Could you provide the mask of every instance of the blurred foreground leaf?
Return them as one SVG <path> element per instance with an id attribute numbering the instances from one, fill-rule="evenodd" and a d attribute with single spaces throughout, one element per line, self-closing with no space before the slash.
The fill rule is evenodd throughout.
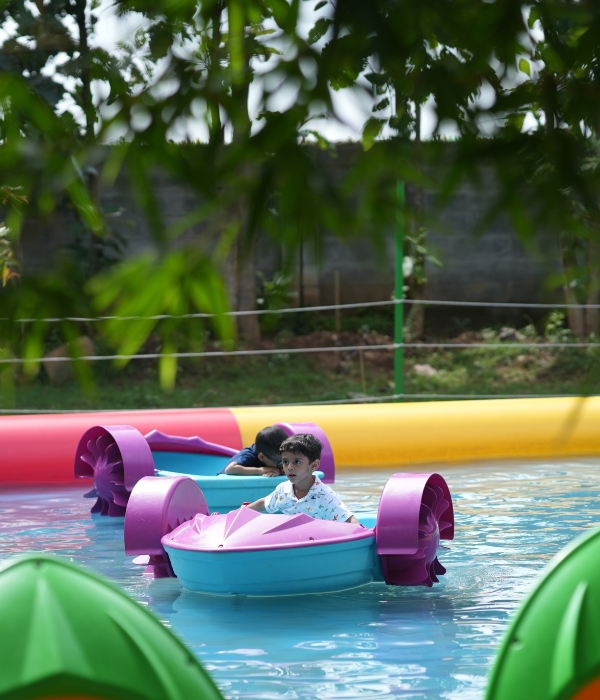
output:
<path id="1" fill-rule="evenodd" d="M 89 282 L 88 288 L 94 299 L 94 306 L 98 314 L 114 316 L 102 322 L 102 331 L 121 356 L 137 354 L 150 337 L 154 338 L 154 344 L 161 357 L 159 366 L 161 386 L 165 389 L 171 389 L 175 384 L 177 361 L 170 354 L 186 351 L 198 352 L 204 348 L 206 326 L 210 327 L 217 338 L 230 345 L 235 337 L 235 328 L 232 317 L 225 315 L 229 308 L 226 289 L 221 275 L 211 259 L 196 249 L 184 249 L 171 252 L 162 257 L 146 255 L 125 263 Z M 189 314 L 211 314 L 215 315 L 206 321 L 200 318 L 184 318 Z M 125 357 L 116 361 L 121 368 L 130 361 Z"/>

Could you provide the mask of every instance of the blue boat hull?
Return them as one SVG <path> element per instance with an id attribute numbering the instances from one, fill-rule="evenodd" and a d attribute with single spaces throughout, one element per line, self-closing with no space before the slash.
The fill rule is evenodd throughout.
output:
<path id="1" fill-rule="evenodd" d="M 239 507 L 245 502 L 251 503 L 270 494 L 280 482 L 288 480 L 286 477 L 238 476 L 227 475 L 207 476 L 199 476 L 184 474 L 194 480 L 201 489 L 206 499 L 210 512 L 226 513 Z M 155 473 L 159 476 L 182 476 L 181 472 L 175 472 L 160 470 Z"/>
<path id="2" fill-rule="evenodd" d="M 208 552 L 186 550 L 165 546 L 174 571 L 184 588 L 193 591 L 221 595 L 267 596 L 326 593 L 347 589 L 368 583 L 379 575 L 378 558 L 375 549 L 375 536 L 368 538 L 332 544 L 256 551 Z"/>
<path id="3" fill-rule="evenodd" d="M 287 481 L 287 477 L 237 476 L 217 473 L 230 462 L 230 457 L 195 453 L 171 452 L 153 452 L 156 476 L 188 476 L 196 482 L 202 490 L 211 512 L 226 513 L 239 507 L 245 502 L 253 502 L 270 494 L 280 482 Z M 316 472 L 321 479 L 323 472 Z"/>

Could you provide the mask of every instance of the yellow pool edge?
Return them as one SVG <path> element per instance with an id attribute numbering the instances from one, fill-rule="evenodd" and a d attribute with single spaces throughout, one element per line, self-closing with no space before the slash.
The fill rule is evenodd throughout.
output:
<path id="1" fill-rule="evenodd" d="M 338 468 L 368 467 L 379 468 L 434 463 L 452 463 L 480 460 L 600 455 L 600 397 L 509 399 L 416 403 L 352 404 L 329 406 L 241 407 L 230 409 L 239 424 L 243 444 L 250 445 L 259 430 L 268 425 L 279 422 L 315 422 L 324 430 L 330 440 Z"/>

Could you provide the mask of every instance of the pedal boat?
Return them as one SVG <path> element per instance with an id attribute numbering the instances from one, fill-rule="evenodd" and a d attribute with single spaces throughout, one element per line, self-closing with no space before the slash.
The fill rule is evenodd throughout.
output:
<path id="1" fill-rule="evenodd" d="M 149 555 L 147 574 L 156 577 L 177 576 L 185 589 L 209 594 L 257 596 L 291 595 L 337 591 L 377 581 L 392 585 L 432 585 L 446 571 L 437 558 L 440 539 L 453 539 L 454 521 L 451 497 L 445 481 L 439 474 L 415 474 L 399 473 L 389 479 L 381 496 L 374 527 L 314 519 L 307 515 L 260 514 L 243 506 L 225 514 L 210 514 L 204 495 L 196 482 L 186 477 L 162 478 L 143 477 L 133 489 L 125 518 L 124 536 L 126 553 L 133 556 Z"/>
<path id="2" fill-rule="evenodd" d="M 169 477 L 185 475 L 197 483 L 203 493 L 211 512 L 227 512 L 238 507 L 244 502 L 253 502 L 268 494 L 287 477 L 236 476 L 219 473 L 239 450 L 210 442 L 199 437 L 185 437 L 168 435 L 156 430 L 145 435 L 131 426 L 106 426 L 95 426 L 86 431 L 80 440 L 76 451 L 74 469 L 75 477 L 94 478 L 94 489 L 85 495 L 97 499 L 90 512 L 111 516 L 124 517 L 131 491 L 141 478 L 149 476 Z M 330 443 L 322 429 L 314 423 L 278 423 L 287 435 L 309 432 L 317 436 L 324 445 L 319 476 L 325 483 L 333 483 L 335 478 L 335 463 Z"/>

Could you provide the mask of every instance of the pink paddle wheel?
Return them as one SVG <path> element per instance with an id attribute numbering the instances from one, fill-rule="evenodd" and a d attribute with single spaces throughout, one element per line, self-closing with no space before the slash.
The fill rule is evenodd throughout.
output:
<path id="1" fill-rule="evenodd" d="M 154 462 L 150 448 L 144 436 L 136 429 L 131 426 L 96 426 L 86 431 L 80 440 L 76 451 L 74 472 L 76 477 L 93 477 L 95 487 L 85 497 L 96 497 L 97 500 L 90 512 L 111 516 L 124 516 L 130 493 L 134 486 L 143 476 L 154 476 Z"/>
<path id="2" fill-rule="evenodd" d="M 377 549 L 386 583 L 390 585 L 418 585 L 431 586 L 446 570 L 436 558 L 440 539 L 452 540 L 454 536 L 454 519 L 452 502 L 449 490 L 443 477 L 437 474 L 420 474 L 398 473 L 389 478 L 382 494 L 379 506 L 376 531 L 377 535 Z"/>
<path id="3" fill-rule="evenodd" d="M 124 540 L 126 553 L 133 556 L 150 555 L 145 573 L 157 578 L 171 577 L 175 576 L 168 557 L 161 542 L 162 537 L 200 513 L 205 515 L 209 513 L 207 503 L 199 486 L 190 477 L 181 476 L 177 477 L 157 477 L 143 478 L 138 482 L 129 502 L 124 525 Z"/>

